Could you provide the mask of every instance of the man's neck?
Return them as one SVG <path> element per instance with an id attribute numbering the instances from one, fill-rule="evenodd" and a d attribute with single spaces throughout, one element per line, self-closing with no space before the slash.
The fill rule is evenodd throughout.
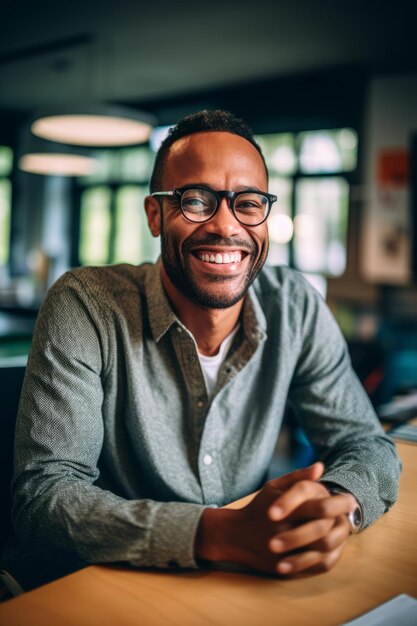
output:
<path id="1" fill-rule="evenodd" d="M 215 309 L 203 307 L 195 303 L 181 293 L 175 286 L 167 275 L 163 265 L 161 265 L 161 278 L 162 284 L 169 299 L 174 312 L 187 329 L 192 333 L 196 341 L 200 353 L 204 355 L 211 356 L 217 354 L 220 346 L 223 341 L 232 331 L 238 322 L 243 303 L 243 299 L 231 307 L 224 309 Z"/>

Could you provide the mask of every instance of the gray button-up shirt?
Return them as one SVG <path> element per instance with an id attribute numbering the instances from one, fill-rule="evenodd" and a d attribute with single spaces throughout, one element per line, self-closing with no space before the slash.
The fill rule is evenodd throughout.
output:
<path id="1" fill-rule="evenodd" d="M 287 268 L 264 268 L 245 298 L 240 329 L 221 368 L 214 399 L 209 403 L 193 337 L 172 311 L 159 279 L 159 264 L 135 267 L 127 265 L 78 269 L 63 276 L 49 292 L 38 319 L 24 385 L 17 424 L 13 489 L 15 527 L 22 545 L 47 552 L 59 561 L 76 555 L 83 563 L 126 562 L 136 566 L 166 567 L 174 563 L 184 567 L 195 567 L 194 542 L 200 516 L 205 506 L 221 506 L 261 487 L 276 446 L 287 398 L 326 468 L 325 479 L 352 491 L 362 507 L 366 527 L 391 506 L 397 495 L 399 464 L 393 442 L 384 435 L 368 399 L 351 368 L 347 350 L 339 330 L 320 295 L 296 272 Z"/>

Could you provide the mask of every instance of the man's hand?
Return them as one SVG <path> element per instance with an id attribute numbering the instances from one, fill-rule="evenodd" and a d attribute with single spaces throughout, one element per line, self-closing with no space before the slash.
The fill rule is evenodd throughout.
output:
<path id="1" fill-rule="evenodd" d="M 317 573 L 330 570 L 340 557 L 351 529 L 346 514 L 357 506 L 355 498 L 348 494 L 331 496 L 325 487 L 316 481 L 323 475 L 324 467 L 322 463 L 317 463 L 309 467 L 268 482 L 249 504 L 241 509 L 207 509 L 203 513 L 197 535 L 195 548 L 196 558 L 210 561 L 229 562 L 254 568 L 262 571 L 290 576 L 300 573 Z"/>

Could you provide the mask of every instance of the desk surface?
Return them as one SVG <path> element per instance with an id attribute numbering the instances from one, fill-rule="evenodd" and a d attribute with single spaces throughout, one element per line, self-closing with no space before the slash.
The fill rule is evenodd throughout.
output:
<path id="1" fill-rule="evenodd" d="M 415 490 L 417 481 L 417 445 L 400 443 L 398 447 L 404 466 L 398 502 L 389 513 L 360 535 L 351 537 L 341 560 L 331 572 L 314 577 L 286 580 L 224 571 L 210 572 L 205 571 L 172 573 L 139 571 L 113 567 L 93 566 L 0 605 L 0 626 L 104 626 L 155 625 L 178 626 L 237 625 L 241 626 L 258 624 L 263 626 L 276 625 L 335 625 L 354 618 L 400 593 L 407 593 L 417 598 L 417 499 Z"/>

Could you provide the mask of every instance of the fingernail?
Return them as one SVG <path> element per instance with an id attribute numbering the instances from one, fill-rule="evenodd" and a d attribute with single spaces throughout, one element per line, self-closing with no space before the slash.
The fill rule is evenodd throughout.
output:
<path id="1" fill-rule="evenodd" d="M 284 543 L 282 540 L 276 539 L 272 539 L 269 545 L 272 552 L 279 552 L 283 551 L 284 547 Z"/>
<path id="2" fill-rule="evenodd" d="M 282 508 L 278 507 L 272 507 L 269 511 L 269 515 L 270 519 L 276 521 L 282 518 L 284 514 L 284 512 Z"/>
<path id="3" fill-rule="evenodd" d="M 290 572 L 293 568 L 292 564 L 288 562 L 284 561 L 283 561 L 278 564 L 278 570 L 279 572 L 284 574 Z"/>

